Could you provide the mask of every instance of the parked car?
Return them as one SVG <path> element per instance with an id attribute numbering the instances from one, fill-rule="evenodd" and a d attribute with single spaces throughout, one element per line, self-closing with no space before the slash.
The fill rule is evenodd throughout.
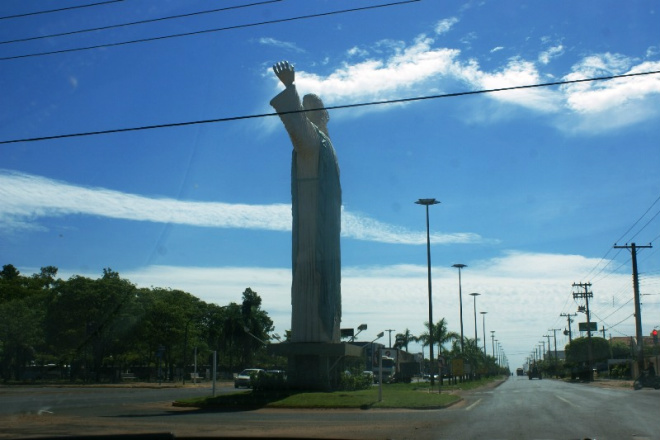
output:
<path id="1" fill-rule="evenodd" d="M 286 371 L 282 370 L 267 370 L 266 372 L 271 375 L 283 378 L 284 379 L 286 379 L 287 378 L 286 373 Z"/>
<path id="2" fill-rule="evenodd" d="M 262 369 L 245 369 L 239 373 L 235 378 L 234 382 L 235 388 L 245 387 L 250 389 L 252 386 L 252 377 L 261 374 L 266 371 Z"/>

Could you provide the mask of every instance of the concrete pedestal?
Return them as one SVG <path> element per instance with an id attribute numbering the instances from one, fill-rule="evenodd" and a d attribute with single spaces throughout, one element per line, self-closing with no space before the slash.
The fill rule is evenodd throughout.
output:
<path id="1" fill-rule="evenodd" d="M 285 343 L 268 345 L 269 354 L 288 357 L 287 379 L 290 387 L 295 389 L 314 390 L 332 390 L 338 386 L 343 359 L 347 357 L 359 357 L 363 355 L 362 348 L 347 343 Z"/>

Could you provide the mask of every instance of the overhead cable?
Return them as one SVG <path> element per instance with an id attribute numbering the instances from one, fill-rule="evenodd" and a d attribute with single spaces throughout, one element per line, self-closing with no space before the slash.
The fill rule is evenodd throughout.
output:
<path id="1" fill-rule="evenodd" d="M 610 76 L 559 81 L 547 83 L 489 89 L 407 98 L 350 104 L 331 106 L 315 109 L 268 113 L 189 121 L 113 129 L 46 136 L 0 141 L 0 145 L 24 142 L 32 142 L 68 138 L 108 134 L 166 128 L 178 127 L 252 119 L 275 116 L 286 114 L 305 113 L 311 111 L 347 109 L 379 105 L 404 103 L 427 100 L 484 94 L 498 92 L 554 86 L 635 77 L 646 75 L 660 74 L 660 70 L 645 72 L 633 73 Z"/>
<path id="2" fill-rule="evenodd" d="M 4 61 L 34 57 L 74 52 L 102 48 L 122 46 L 132 44 L 163 40 L 167 39 L 211 33 L 259 26 L 271 24 L 275 24 L 300 20 L 329 16 L 346 13 L 363 11 L 400 5 L 422 1 L 420 0 L 405 0 L 396 2 L 342 10 L 286 18 L 224 27 L 162 36 L 138 39 L 120 42 L 102 44 L 90 46 L 52 51 L 35 53 L 5 57 L 0 58 L 0 61 Z"/>
<path id="3" fill-rule="evenodd" d="M 42 39 L 59 37 L 112 29 L 136 25 L 189 17 L 219 12 L 244 8 L 272 3 L 280 2 L 284 0 L 268 0 L 259 2 L 241 5 L 230 6 L 226 7 L 189 13 L 152 19 L 131 22 L 92 28 L 47 35 L 43 35 L 18 39 L 4 41 L 0 41 L 0 45 L 14 43 L 32 41 Z"/>
<path id="4" fill-rule="evenodd" d="M 121 2 L 125 0 L 109 0 L 107 1 L 103 1 L 90 4 L 66 7 L 57 9 L 40 11 L 33 12 L 20 14 L 9 16 L 0 17 L 0 20 L 17 18 L 57 12 L 97 6 L 114 3 Z"/>
<path id="5" fill-rule="evenodd" d="M 615 240 L 615 243 L 618 243 L 640 222 L 653 207 L 659 200 L 660 202 L 660 196 L 658 196 L 658 197 L 640 217 L 633 224 L 627 231 L 623 233 L 619 239 Z M 626 241 L 629 242 L 642 230 L 649 224 L 647 223 L 644 227 L 634 235 L 631 239 L 630 239 Z M 657 216 L 657 212 L 656 214 L 651 220 Z"/>
<path id="6" fill-rule="evenodd" d="M 628 241 L 630 242 L 631 241 L 651 223 L 654 219 L 660 215 L 660 210 L 654 214 L 641 228 L 641 229 L 634 234 Z"/>

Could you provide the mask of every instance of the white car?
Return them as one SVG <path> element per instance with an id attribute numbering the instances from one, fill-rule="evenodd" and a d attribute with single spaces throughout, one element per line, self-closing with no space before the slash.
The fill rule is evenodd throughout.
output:
<path id="1" fill-rule="evenodd" d="M 238 374 L 235 378 L 234 384 L 236 388 L 244 387 L 249 388 L 251 387 L 251 379 L 253 375 L 257 375 L 261 374 L 266 371 L 262 369 L 245 369 Z"/>

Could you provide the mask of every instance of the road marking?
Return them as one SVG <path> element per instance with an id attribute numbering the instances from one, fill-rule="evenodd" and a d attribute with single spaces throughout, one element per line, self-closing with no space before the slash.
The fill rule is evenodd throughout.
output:
<path id="1" fill-rule="evenodd" d="M 558 395 L 556 395 L 554 396 L 566 403 L 574 407 L 579 407 L 579 405 L 576 405 L 570 401 Z"/>
<path id="2" fill-rule="evenodd" d="M 464 410 L 469 411 L 471 410 L 476 406 L 483 400 L 481 398 L 469 406 Z"/>

